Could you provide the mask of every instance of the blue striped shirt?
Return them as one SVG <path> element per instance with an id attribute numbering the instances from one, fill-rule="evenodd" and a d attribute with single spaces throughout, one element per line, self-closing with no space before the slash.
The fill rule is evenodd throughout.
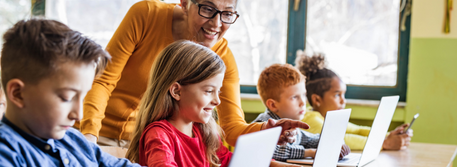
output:
<path id="1" fill-rule="evenodd" d="M 275 151 L 273 157 L 273 159 L 280 161 L 285 161 L 288 159 L 303 159 L 304 157 L 305 149 L 313 148 L 317 148 L 320 136 L 320 134 L 313 134 L 300 129 L 297 132 L 296 139 L 294 143 L 288 143 L 284 145 L 276 145 Z M 267 119 L 272 119 L 277 120 L 281 119 L 278 115 L 272 112 L 267 109 L 264 113 L 259 114 L 259 116 L 252 122 L 264 122 L 269 120 Z"/>

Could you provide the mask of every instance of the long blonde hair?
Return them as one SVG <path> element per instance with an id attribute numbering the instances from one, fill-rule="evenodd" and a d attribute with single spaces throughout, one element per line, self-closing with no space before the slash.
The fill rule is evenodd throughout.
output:
<path id="1" fill-rule="evenodd" d="M 152 67 L 149 81 L 147 89 L 142 98 L 139 106 L 139 110 L 133 138 L 127 152 L 126 157 L 133 162 L 139 162 L 139 155 L 140 139 L 145 128 L 152 122 L 170 118 L 178 109 L 178 103 L 171 95 L 169 91 L 170 86 L 176 82 L 182 85 L 194 84 L 201 82 L 218 74 L 225 72 L 225 65 L 221 58 L 214 52 L 208 48 L 190 41 L 182 40 L 173 43 L 166 47 L 159 55 Z M 219 166 L 219 160 L 216 154 L 217 149 L 220 147 L 219 140 L 219 136 L 221 131 L 214 118 L 210 118 L 209 122 L 205 124 L 200 124 L 200 128 L 202 135 L 202 139 L 206 147 L 206 157 L 211 166 Z"/>

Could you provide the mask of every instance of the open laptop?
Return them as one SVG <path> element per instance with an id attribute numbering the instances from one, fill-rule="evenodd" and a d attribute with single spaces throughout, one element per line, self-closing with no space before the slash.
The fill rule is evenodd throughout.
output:
<path id="1" fill-rule="evenodd" d="M 319 167 L 324 166 L 336 166 L 338 161 L 341 148 L 344 141 L 344 137 L 349 119 L 350 117 L 351 109 L 343 109 L 341 110 L 329 111 L 326 115 L 322 129 L 315 157 L 314 159 L 291 159 L 287 160 L 287 162 L 307 164 L 312 164 Z"/>
<path id="2" fill-rule="evenodd" d="M 379 154 L 382 147 L 383 142 L 391 121 L 397 105 L 398 104 L 399 96 L 387 96 L 382 98 L 379 106 L 369 134 L 364 148 L 362 154 L 358 153 L 351 153 L 342 160 L 338 161 L 337 166 L 363 166 L 369 163 L 375 159 Z M 313 159 L 293 159 L 286 161 L 289 162 L 306 164 Z M 315 163 L 320 159 L 315 158 Z M 320 151 L 319 146 L 317 152 Z M 317 154 L 316 152 L 316 158 Z"/>
<path id="3" fill-rule="evenodd" d="M 237 140 L 234 152 L 229 163 L 229 167 L 251 167 L 255 166 L 262 167 L 269 167 L 270 163 L 281 132 L 282 127 L 277 127 L 259 131 L 239 136 Z"/>

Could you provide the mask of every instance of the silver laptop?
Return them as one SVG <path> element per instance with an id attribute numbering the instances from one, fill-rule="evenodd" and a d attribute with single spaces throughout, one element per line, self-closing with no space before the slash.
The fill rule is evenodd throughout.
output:
<path id="1" fill-rule="evenodd" d="M 375 159 L 379 154 L 388 129 L 394 113 L 399 100 L 399 96 L 387 96 L 382 98 L 379 106 L 369 134 L 364 148 L 362 154 L 358 153 L 351 153 L 342 160 L 338 161 L 337 166 L 363 166 L 369 163 Z M 293 163 L 300 163 L 300 161 L 298 160 Z"/>
<path id="2" fill-rule="evenodd" d="M 336 166 L 338 161 L 341 148 L 344 142 L 344 138 L 348 122 L 350 117 L 351 109 L 341 109 L 343 110 L 328 111 L 326 115 L 320 137 L 318 146 L 316 152 L 315 159 L 290 159 L 286 162 L 296 163 L 307 164 L 313 164 L 313 166 L 321 167 L 322 166 Z"/>
<path id="3" fill-rule="evenodd" d="M 282 127 L 277 127 L 259 131 L 239 136 L 237 140 L 234 152 L 229 163 L 229 167 L 254 167 L 252 166 L 259 167 L 268 167 L 270 164 L 276 146 L 281 132 Z"/>

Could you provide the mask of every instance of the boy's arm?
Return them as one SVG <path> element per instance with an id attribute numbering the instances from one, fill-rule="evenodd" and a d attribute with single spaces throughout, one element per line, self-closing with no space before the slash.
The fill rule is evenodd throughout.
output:
<path id="1" fill-rule="evenodd" d="M 8 144 L 8 141 L 6 141 L 2 139 L 0 139 L 0 164 L 3 166 L 27 166 L 23 157 L 19 156 L 18 156 L 17 152 L 16 152 L 11 149 L 13 147 Z"/>
<path id="2" fill-rule="evenodd" d="M 288 159 L 302 159 L 309 155 L 304 156 L 307 149 L 304 146 L 300 145 L 295 145 L 287 143 L 288 144 L 280 145 L 276 145 L 275 151 L 273 155 L 273 159 L 280 161 L 285 161 Z"/>
<path id="3" fill-rule="evenodd" d="M 302 159 L 306 157 L 314 157 L 315 153 L 315 149 L 307 149 L 309 145 L 316 145 L 317 147 L 317 143 L 316 144 L 312 143 L 306 143 L 311 141 L 315 142 L 318 142 L 318 137 L 320 136 L 317 136 L 317 141 L 313 141 L 316 136 L 317 135 L 309 135 L 312 137 L 305 136 L 305 132 L 302 130 L 298 130 L 298 132 L 296 138 L 297 140 L 292 144 L 288 143 L 283 145 L 277 145 L 274 152 L 273 159 L 281 161 L 285 161 L 288 159 Z M 313 148 L 317 148 L 315 147 L 310 147 Z"/>
<path id="4" fill-rule="evenodd" d="M 120 78 L 125 65 L 130 57 L 135 48 L 136 43 L 141 39 L 141 32 L 145 22 L 147 22 L 148 10 L 147 5 L 143 3 L 138 3 L 132 6 L 126 15 L 111 39 L 106 48 L 106 49 L 112 57 L 105 70 L 101 76 L 94 81 L 92 88 L 85 97 L 83 109 L 84 113 L 83 118 L 81 121 L 80 130 L 83 134 L 91 134 L 97 137 L 99 136 L 99 132 L 101 128 L 101 122 L 105 115 L 105 110 L 110 96 Z"/>
<path id="5" fill-rule="evenodd" d="M 317 148 L 319 142 L 320 134 L 315 134 L 305 131 L 301 129 L 297 132 L 300 133 L 301 139 L 300 143 L 299 144 L 304 146 L 306 148 Z"/>

